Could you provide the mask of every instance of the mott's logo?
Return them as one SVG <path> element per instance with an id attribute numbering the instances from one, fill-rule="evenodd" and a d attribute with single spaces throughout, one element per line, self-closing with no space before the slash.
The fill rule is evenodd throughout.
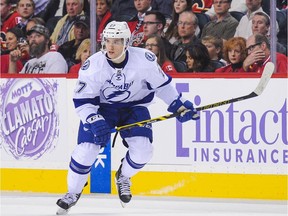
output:
<path id="1" fill-rule="evenodd" d="M 57 91 L 57 83 L 52 84 L 48 81 L 44 79 L 9 79 L 1 88 L 1 142 L 4 148 L 8 153 L 13 155 L 17 159 L 36 159 L 42 156 L 47 150 L 51 148 L 54 140 L 58 135 L 59 132 L 58 127 L 58 120 L 55 108 L 55 95 Z"/>

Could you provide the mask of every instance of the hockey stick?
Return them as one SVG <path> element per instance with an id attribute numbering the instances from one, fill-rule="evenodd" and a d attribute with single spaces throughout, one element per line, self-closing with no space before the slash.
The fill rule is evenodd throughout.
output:
<path id="1" fill-rule="evenodd" d="M 259 82 L 257 86 L 254 91 L 249 94 L 235 98 L 214 103 L 199 107 L 196 108 L 197 111 L 205 110 L 224 105 L 229 104 L 248 99 L 261 95 L 268 83 L 273 73 L 275 65 L 272 62 L 268 62 L 265 66 L 265 67 Z M 111 132 L 116 132 L 133 128 L 139 126 L 139 127 L 144 126 L 147 124 L 153 123 L 170 119 L 178 116 L 182 113 L 174 113 L 172 114 L 164 115 L 162 116 L 146 120 L 130 124 L 114 128 L 116 129 Z"/>

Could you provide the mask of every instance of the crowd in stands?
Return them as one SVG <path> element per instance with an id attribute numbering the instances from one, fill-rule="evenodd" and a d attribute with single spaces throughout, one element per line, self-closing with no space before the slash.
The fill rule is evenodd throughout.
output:
<path id="1" fill-rule="evenodd" d="M 271 60 L 270 30 L 270 0 L 118 0 L 96 0 L 96 25 L 97 33 L 95 39 L 90 37 L 90 0 L 0 0 L 1 22 L 1 73 L 77 73 L 88 57 L 92 54 L 90 50 L 91 40 L 95 40 L 98 52 L 101 48 L 101 39 L 104 28 L 112 20 L 123 21 L 127 22 L 132 34 L 129 45 L 135 47 L 140 47 L 152 51 L 157 57 L 158 63 L 164 72 L 171 75 L 177 73 L 200 73 L 207 72 L 211 74 L 216 73 L 223 73 L 250 72 L 261 73 L 266 63 Z M 287 0 L 276 0 L 277 9 L 276 14 L 276 28 L 271 30 L 277 32 L 276 53 L 276 73 L 287 73 Z M 62 8 L 60 17 L 58 8 Z"/>

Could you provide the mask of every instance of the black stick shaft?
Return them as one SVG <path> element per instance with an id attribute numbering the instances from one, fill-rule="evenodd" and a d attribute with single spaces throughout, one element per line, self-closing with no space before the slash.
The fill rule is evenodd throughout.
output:
<path id="1" fill-rule="evenodd" d="M 199 111 L 200 111 L 212 108 L 217 107 L 224 105 L 229 104 L 240 101 L 252 98 L 258 96 L 255 92 L 253 92 L 248 95 L 243 96 L 227 100 L 219 102 L 218 102 L 211 104 L 200 107 L 197 107 L 196 110 Z"/>

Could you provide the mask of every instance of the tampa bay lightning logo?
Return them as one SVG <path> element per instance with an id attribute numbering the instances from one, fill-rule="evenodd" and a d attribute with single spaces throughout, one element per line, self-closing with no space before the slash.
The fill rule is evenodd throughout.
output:
<path id="1" fill-rule="evenodd" d="M 90 60 L 86 60 L 82 66 L 81 65 L 81 70 L 87 70 L 89 68 L 90 64 Z"/>
<path id="2" fill-rule="evenodd" d="M 102 92 L 103 95 L 107 101 L 112 102 L 121 102 L 125 100 L 129 97 L 131 93 L 129 90 L 129 88 L 133 85 L 134 81 L 130 82 L 131 83 L 126 83 L 126 79 L 125 74 L 118 72 L 119 73 L 114 73 L 111 78 L 111 80 L 107 80 L 108 83 L 110 87 L 105 88 Z"/>
<path id="3" fill-rule="evenodd" d="M 149 52 L 145 52 L 145 56 L 147 60 L 148 59 L 150 61 L 154 61 L 156 58 L 154 54 Z"/>

